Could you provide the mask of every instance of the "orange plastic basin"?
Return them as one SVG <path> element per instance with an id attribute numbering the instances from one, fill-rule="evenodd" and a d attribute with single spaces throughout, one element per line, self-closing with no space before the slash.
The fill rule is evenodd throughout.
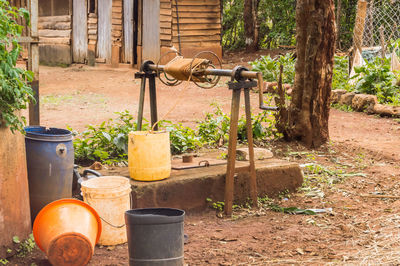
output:
<path id="1" fill-rule="evenodd" d="M 86 265 L 90 260 L 94 252 L 94 248 L 101 234 L 101 221 L 99 216 L 95 210 L 87 204 L 81 201 L 73 199 L 62 199 L 53 202 L 45 206 L 39 213 L 34 221 L 33 230 L 33 234 L 37 245 L 47 256 L 51 264 L 56 265 Z"/>

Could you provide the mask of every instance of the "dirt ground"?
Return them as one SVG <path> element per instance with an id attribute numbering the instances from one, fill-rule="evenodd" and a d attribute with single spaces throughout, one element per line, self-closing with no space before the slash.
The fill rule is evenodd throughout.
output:
<path id="1" fill-rule="evenodd" d="M 305 186 L 296 194 L 282 196 L 274 200 L 274 204 L 284 207 L 294 206 L 300 208 L 333 208 L 330 212 L 315 215 L 289 214 L 273 211 L 265 207 L 258 209 L 238 208 L 232 217 L 219 218 L 218 212 L 211 209 L 203 213 L 189 213 L 185 220 L 185 232 L 189 237 L 189 241 L 185 246 L 185 262 L 189 265 L 233 265 L 308 264 L 400 264 L 400 193 L 399 189 L 400 167 L 400 120 L 377 117 L 359 113 L 348 113 L 332 109 L 330 117 L 330 132 L 331 142 L 320 149 L 309 151 L 295 143 L 273 142 L 270 146 L 276 157 L 301 163 L 305 168 Z M 139 91 L 139 82 L 133 78 L 135 70 L 121 69 L 92 68 L 84 66 L 75 66 L 68 68 L 41 67 L 40 72 L 42 125 L 64 128 L 68 125 L 80 131 L 88 124 L 96 124 L 115 116 L 114 112 L 128 110 L 137 114 Z M 211 103 L 218 103 L 229 113 L 231 94 L 222 81 L 215 89 L 205 90 L 191 86 L 187 89 L 162 86 L 157 82 L 159 114 L 160 118 L 180 99 L 178 106 L 165 119 L 191 124 L 204 117 L 204 112 L 212 111 Z M 90 265 L 126 265 L 128 261 L 127 244 L 111 248 L 97 247 Z M 12 258 L 9 265 L 49 265 L 41 251 L 36 250 L 26 258 Z M 255 55 L 238 54 L 226 62 L 228 68 L 235 63 L 244 64 Z M 257 94 L 252 94 L 253 111 L 257 111 Z M 317 171 L 310 166 L 320 165 L 329 171 Z M 145 115 L 149 117 L 147 103 Z"/>

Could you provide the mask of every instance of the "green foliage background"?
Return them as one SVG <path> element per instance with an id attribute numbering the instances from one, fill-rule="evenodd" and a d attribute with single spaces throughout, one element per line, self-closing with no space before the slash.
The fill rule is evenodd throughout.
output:
<path id="1" fill-rule="evenodd" d="M 295 15 L 297 0 L 259 0 L 258 13 L 259 35 L 259 43 L 260 47 L 270 49 L 277 48 L 281 45 L 295 45 L 296 24 Z M 222 24 L 223 36 L 222 44 L 225 49 L 232 50 L 245 47 L 243 14 L 244 0 L 222 0 L 223 10 Z M 341 5 L 340 30 L 340 49 L 348 49 L 352 44 L 352 38 L 357 6 L 357 0 L 342 0 Z M 334 3 L 337 5 L 337 0 Z"/>
<path id="2" fill-rule="evenodd" d="M 21 52 L 21 48 L 17 41 L 18 37 L 22 34 L 23 27 L 17 23 L 17 18 L 23 17 L 29 25 L 29 13 L 23 8 L 19 9 L 10 6 L 9 2 L 5 0 L 0 0 L 0 126 L 9 126 L 12 131 L 17 130 L 22 131 L 25 123 L 25 117 L 19 117 L 16 111 L 26 108 L 29 101 L 33 99 L 33 92 L 27 82 L 33 80 L 33 73 L 16 67 L 17 60 Z"/>

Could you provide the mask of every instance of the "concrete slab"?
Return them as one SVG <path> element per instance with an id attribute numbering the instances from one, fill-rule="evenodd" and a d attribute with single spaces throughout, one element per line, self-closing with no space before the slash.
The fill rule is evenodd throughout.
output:
<path id="1" fill-rule="evenodd" d="M 165 180 L 153 182 L 142 182 L 131 180 L 132 188 L 133 208 L 162 207 L 167 207 L 183 209 L 186 211 L 200 211 L 207 208 L 206 198 L 210 198 L 214 201 L 223 201 L 226 169 L 226 165 L 213 166 L 201 168 L 182 170 L 172 170 L 171 177 Z M 267 195 L 271 197 L 276 196 L 281 192 L 287 191 L 293 192 L 302 185 L 303 177 L 301 169 L 298 164 L 275 159 L 269 159 L 256 162 L 258 193 L 261 197 Z M 246 173 L 240 173 L 235 176 L 235 190 L 234 195 L 236 203 L 244 203 L 249 197 L 249 175 Z M 103 175 L 114 175 L 129 176 L 129 169 L 125 167 L 105 171 L 101 171 Z M 248 162 L 237 162 L 236 167 L 247 166 Z"/>

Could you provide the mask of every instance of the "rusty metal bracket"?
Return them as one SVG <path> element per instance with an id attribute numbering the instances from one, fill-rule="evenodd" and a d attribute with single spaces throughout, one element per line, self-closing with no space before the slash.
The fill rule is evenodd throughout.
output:
<path id="1" fill-rule="evenodd" d="M 253 88 L 258 86 L 258 83 L 255 81 L 233 81 L 235 82 L 229 81 L 228 84 L 229 89 L 233 90 L 237 90 Z"/>

